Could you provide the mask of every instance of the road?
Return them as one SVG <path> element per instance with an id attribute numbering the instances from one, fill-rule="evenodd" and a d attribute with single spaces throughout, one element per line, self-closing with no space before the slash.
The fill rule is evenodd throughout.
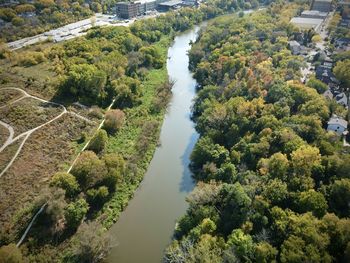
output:
<path id="1" fill-rule="evenodd" d="M 150 15 L 138 17 L 133 19 L 123 21 L 117 20 L 115 16 L 100 14 L 98 13 L 93 17 L 86 19 L 57 28 L 35 36 L 25 38 L 15 41 L 7 43 L 10 50 L 17 50 L 26 46 L 32 45 L 44 41 L 51 40 L 54 42 L 59 42 L 64 41 L 78 37 L 87 34 L 87 30 L 95 26 L 128 26 L 135 22 L 136 20 L 140 19 L 144 19 L 158 16 L 160 13 L 155 13 Z"/>

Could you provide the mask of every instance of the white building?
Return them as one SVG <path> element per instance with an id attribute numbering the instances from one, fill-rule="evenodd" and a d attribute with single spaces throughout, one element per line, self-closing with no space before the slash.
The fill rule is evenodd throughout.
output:
<path id="1" fill-rule="evenodd" d="M 313 29 L 316 31 L 318 31 L 323 21 L 323 19 L 309 18 L 297 17 L 293 17 L 290 22 L 300 29 L 303 30 Z"/>
<path id="2" fill-rule="evenodd" d="M 335 132 L 339 135 L 342 135 L 347 129 L 348 122 L 344 120 L 345 119 L 339 117 L 335 115 L 334 114 L 328 122 L 328 124 L 327 131 L 331 131 Z"/>

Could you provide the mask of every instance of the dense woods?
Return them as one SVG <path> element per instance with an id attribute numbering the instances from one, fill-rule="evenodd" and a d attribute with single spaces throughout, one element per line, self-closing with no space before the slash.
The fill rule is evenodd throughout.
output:
<path id="1" fill-rule="evenodd" d="M 295 37 L 299 31 L 286 22 L 299 9 L 295 4 L 275 4 L 265 10 L 249 15 L 219 17 L 203 31 L 189 53 L 191 68 L 200 86 L 193 110 L 197 130 L 201 136 L 191 155 L 191 169 L 198 184 L 188 198 L 189 208 L 186 215 L 179 220 L 175 233 L 175 241 L 167 248 L 164 258 L 166 262 L 347 262 L 350 258 L 350 224 L 349 213 L 350 187 L 349 168 L 350 155 L 337 136 L 325 130 L 327 120 L 333 112 L 345 117 L 345 111 L 319 94 L 324 90 L 322 83 L 312 79 L 305 85 L 300 83 L 300 71 L 303 61 L 301 57 L 293 56 L 288 49 L 287 42 Z M 342 72 L 347 68 L 339 65 Z"/>

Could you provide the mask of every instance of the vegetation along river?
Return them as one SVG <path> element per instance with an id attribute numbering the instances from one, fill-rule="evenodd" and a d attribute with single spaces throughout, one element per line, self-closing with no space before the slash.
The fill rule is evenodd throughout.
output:
<path id="1" fill-rule="evenodd" d="M 190 41 L 195 41 L 199 27 L 193 29 L 185 32 L 176 37 L 173 44 L 168 51 L 167 69 L 170 79 L 175 81 L 172 91 L 173 97 L 162 127 L 160 136 L 161 146 L 157 148 L 144 179 L 140 187 L 126 209 L 121 215 L 118 222 L 111 229 L 111 234 L 117 245 L 112 250 L 108 259 L 108 263 L 136 263 L 143 262 L 148 263 L 161 262 L 163 251 L 170 242 L 175 225 L 177 219 L 186 213 L 187 205 L 184 199 L 194 187 L 188 166 L 190 153 L 199 136 L 194 129 L 194 125 L 190 118 L 192 101 L 195 95 L 196 82 L 188 68 L 188 59 L 187 52 L 190 48 Z"/>

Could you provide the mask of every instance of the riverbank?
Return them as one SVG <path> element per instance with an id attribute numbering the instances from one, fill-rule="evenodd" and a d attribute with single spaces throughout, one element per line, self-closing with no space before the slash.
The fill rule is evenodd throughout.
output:
<path id="1" fill-rule="evenodd" d="M 156 150 L 141 184 L 128 206 L 121 215 L 118 221 L 110 230 L 112 237 L 118 244 L 112 250 L 107 262 L 160 262 L 165 248 L 171 239 L 176 220 L 186 211 L 187 207 L 185 199 L 194 186 L 191 177 L 188 167 L 190 154 L 198 136 L 194 129 L 190 116 L 192 101 L 195 95 L 196 82 L 188 69 L 188 59 L 187 52 L 190 47 L 190 43 L 196 40 L 197 33 L 200 27 L 196 27 L 176 36 L 168 52 L 167 68 L 170 79 L 174 81 L 173 96 L 168 109 L 161 129 L 160 140 L 161 145 Z"/>

